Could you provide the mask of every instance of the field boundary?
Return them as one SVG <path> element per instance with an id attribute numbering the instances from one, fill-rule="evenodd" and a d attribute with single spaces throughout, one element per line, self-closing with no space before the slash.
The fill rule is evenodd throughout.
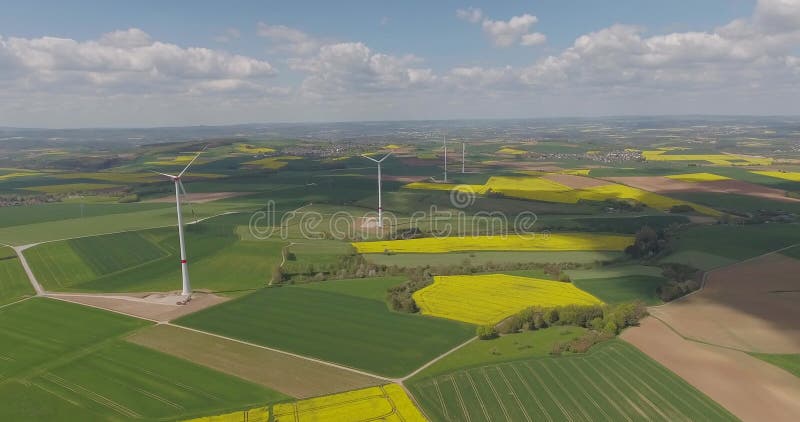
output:
<path id="1" fill-rule="evenodd" d="M 712 272 L 750 262 L 754 260 L 773 255 L 800 245 L 800 243 L 796 243 L 776 250 L 775 250 L 726 265 L 722 265 L 711 269 L 704 272 L 701 282 L 700 288 L 685 295 L 668 302 L 657 305 L 649 306 L 647 308 L 656 308 L 661 307 L 684 300 L 693 295 L 698 294 L 705 289 L 706 283 L 708 278 Z"/>
<path id="2" fill-rule="evenodd" d="M 230 337 L 225 336 L 211 332 L 208 332 L 167 322 L 162 324 L 180 328 L 187 330 L 209 335 L 223 339 L 276 352 L 322 364 L 344 370 L 379 379 L 391 383 L 395 383 L 397 380 L 358 369 L 328 361 L 294 353 L 279 349 L 261 345 Z"/>

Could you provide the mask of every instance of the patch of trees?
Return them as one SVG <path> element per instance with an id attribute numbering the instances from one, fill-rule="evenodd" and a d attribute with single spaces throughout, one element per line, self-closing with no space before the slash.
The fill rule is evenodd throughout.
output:
<path id="1" fill-rule="evenodd" d="M 668 302 L 688 294 L 699 289 L 702 283 L 703 272 L 693 267 L 684 264 L 670 263 L 662 266 L 662 275 L 669 280 L 657 288 L 657 293 L 662 301 Z"/>
<path id="2" fill-rule="evenodd" d="M 638 302 L 633 302 L 614 305 L 569 305 L 554 307 L 547 307 L 535 306 L 526 309 L 500 323 L 496 328 L 498 334 L 506 334 L 518 332 L 522 330 L 536 330 L 556 326 L 578 326 L 590 330 L 578 339 L 567 342 L 554 344 L 552 353 L 557 354 L 567 351 L 583 353 L 596 343 L 612 338 L 625 328 L 636 325 L 647 313 L 644 303 Z M 482 338 L 479 327 L 478 335 Z"/>
<path id="3" fill-rule="evenodd" d="M 644 226 L 636 233 L 634 243 L 625 249 L 625 254 L 635 259 L 650 259 L 663 254 L 668 251 L 669 245 L 669 231 L 666 229 L 656 230 L 648 226 Z"/>
<path id="4" fill-rule="evenodd" d="M 615 335 L 628 326 L 637 325 L 639 320 L 647 314 L 644 304 L 639 301 L 614 305 L 568 305 L 553 307 L 534 306 L 523 310 L 499 324 L 497 329 L 503 334 L 517 332 L 523 329 L 532 330 L 547 328 L 552 326 L 567 325 L 578 326 L 597 331 L 606 331 Z"/>
<path id="5" fill-rule="evenodd" d="M 673 205 L 669 210 L 670 213 L 687 213 L 695 211 L 693 207 L 691 205 L 685 204 L 680 204 L 678 205 Z"/>

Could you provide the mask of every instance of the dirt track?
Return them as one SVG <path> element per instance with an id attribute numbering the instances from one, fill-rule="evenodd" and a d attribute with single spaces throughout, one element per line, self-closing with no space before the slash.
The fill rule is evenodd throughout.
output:
<path id="1" fill-rule="evenodd" d="M 770 254 L 746 262 L 735 264 L 710 272 L 703 290 L 686 298 L 662 306 L 650 308 L 650 313 L 668 324 L 685 337 L 723 346 L 752 352 L 773 353 L 800 353 L 800 265 L 800 261 L 780 254 Z"/>
<path id="2" fill-rule="evenodd" d="M 740 418 L 745 421 L 794 422 L 800 413 L 800 379 L 781 369 L 742 352 L 703 344 L 683 339 L 663 323 L 652 317 L 643 319 L 640 326 L 627 329 L 620 337 L 629 342 L 703 392 Z"/>
<path id="3" fill-rule="evenodd" d="M 749 196 L 784 202 L 796 202 L 800 200 L 787 197 L 785 191 L 736 180 L 728 180 L 705 182 L 687 182 L 659 176 L 638 176 L 636 177 L 609 177 L 604 179 L 620 183 L 637 188 L 662 194 L 689 192 L 725 193 Z"/>
<path id="4" fill-rule="evenodd" d="M 177 294 L 167 295 L 159 293 L 125 294 L 84 294 L 48 293 L 49 297 L 109 310 L 145 319 L 162 322 L 170 321 L 184 315 L 195 312 L 210 306 L 226 301 L 227 298 L 211 294 L 201 293 L 194 293 L 190 302 L 185 305 L 177 305 L 176 302 L 180 299 Z"/>

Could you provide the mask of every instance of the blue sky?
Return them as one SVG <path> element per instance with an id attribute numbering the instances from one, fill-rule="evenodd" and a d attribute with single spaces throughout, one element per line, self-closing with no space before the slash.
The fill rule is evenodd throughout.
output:
<path id="1" fill-rule="evenodd" d="M 355 120 L 424 118 L 533 117 L 544 115 L 671 114 L 682 113 L 797 114 L 800 110 L 791 100 L 800 74 L 800 0 L 612 1 L 542 0 L 538 1 L 447 1 L 249 2 L 165 1 L 109 2 L 4 1 L 0 7 L 0 71 L 0 125 L 35 126 L 144 126 L 168 124 L 217 124 L 263 121 Z"/>

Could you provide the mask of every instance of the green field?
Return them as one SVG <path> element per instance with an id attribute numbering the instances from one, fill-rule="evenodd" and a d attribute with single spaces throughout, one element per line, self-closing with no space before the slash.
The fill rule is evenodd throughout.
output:
<path id="1" fill-rule="evenodd" d="M 270 390 L 167 355 L 121 341 L 120 337 L 131 331 L 149 324 L 143 321 L 78 305 L 47 299 L 32 299 L 0 309 L 0 394 L 4 398 L 0 404 L 0 420 L 53 420 L 68 421 L 145 419 L 152 420 L 168 420 L 281 400 L 286 397 Z"/>
<path id="2" fill-rule="evenodd" d="M 161 228 L 137 232 L 129 232 L 46 243 L 26 250 L 25 255 L 38 279 L 48 290 L 58 291 L 115 292 L 138 291 L 169 291 L 179 288 L 180 272 L 177 232 L 176 228 Z M 253 241 L 241 240 L 235 229 L 247 215 L 228 215 L 186 226 L 187 256 L 190 262 L 190 274 L 194 288 L 223 292 L 253 289 L 266 284 L 269 280 L 273 266 L 279 263 L 283 242 L 279 240 Z"/>
<path id="3" fill-rule="evenodd" d="M 407 280 L 405 276 L 398 276 L 396 277 L 379 277 L 356 279 L 334 280 L 323 282 L 316 282 L 296 285 L 296 287 L 341 294 L 380 301 L 384 301 L 387 295 L 387 290 L 391 287 L 401 284 Z"/>
<path id="4" fill-rule="evenodd" d="M 35 293 L 21 264 L 16 254 L 12 248 L 0 245 L 0 305 L 10 303 L 32 295 Z"/>
<path id="5" fill-rule="evenodd" d="M 499 419 L 516 421 L 529 420 L 573 421 L 614 420 L 737 420 L 734 416 L 678 377 L 628 344 L 615 340 L 596 345 L 587 355 L 535 358 L 468 368 L 416 380 L 410 384 L 409 388 L 430 417 L 435 421 L 457 420 L 486 421 Z"/>
<path id="6" fill-rule="evenodd" d="M 553 345 L 557 343 L 565 343 L 579 337 L 588 330 L 584 328 L 573 326 L 555 326 L 548 328 L 505 335 L 489 340 L 476 340 L 461 348 L 432 365 L 413 377 L 410 382 L 452 372 L 457 370 L 503 362 L 507 362 L 525 359 L 548 357 Z"/>
<path id="7" fill-rule="evenodd" d="M 489 263 L 501 264 L 512 263 L 593 263 L 597 261 L 612 261 L 620 258 L 624 255 L 620 252 L 584 251 L 554 252 L 537 252 L 510 251 L 506 252 L 461 252 L 441 254 L 417 254 L 413 253 L 388 255 L 384 254 L 364 254 L 368 261 L 378 264 L 391 266 L 396 265 L 400 267 L 455 265 L 461 265 L 467 260 L 473 265 L 481 265 Z"/>
<path id="8" fill-rule="evenodd" d="M 604 302 L 610 304 L 640 300 L 649 305 L 654 305 L 662 303 L 656 292 L 657 287 L 666 282 L 666 278 L 641 275 L 630 275 L 628 276 L 622 276 L 606 278 L 587 279 L 573 280 L 573 284 L 577 287 L 592 294 L 600 299 Z"/>
<path id="9" fill-rule="evenodd" d="M 734 212 L 746 212 L 751 213 L 761 210 L 769 210 L 773 211 L 780 210 L 795 213 L 800 212 L 800 202 L 784 202 L 749 196 L 724 193 L 692 192 L 685 192 L 671 195 L 674 197 L 684 200 L 712 207 L 716 209 Z"/>
<path id="10" fill-rule="evenodd" d="M 30 206 L 0 207 L 0 227 L 8 227 L 33 224 L 54 221 L 95 217 L 159 209 L 168 209 L 173 210 L 174 206 L 167 203 L 144 203 L 122 204 L 106 204 L 55 203 L 50 204 Z"/>
<path id="11" fill-rule="evenodd" d="M 729 259 L 740 260 L 749 258 L 780 249 L 787 246 L 800 243 L 800 224 L 793 223 L 789 224 L 766 224 L 738 226 L 734 225 L 719 225 L 696 227 L 679 232 L 674 238 L 671 247 L 675 252 L 688 251 L 710 251 L 714 254 Z"/>
<path id="12" fill-rule="evenodd" d="M 42 210 L 31 211 L 40 214 L 35 220 L 0 228 L 0 237 L 6 244 L 21 245 L 39 242 L 95 235 L 176 225 L 176 218 L 174 206 L 158 206 L 139 208 L 138 205 L 151 205 L 151 204 L 106 205 L 120 212 L 108 212 L 98 209 L 96 215 L 80 217 L 80 213 L 74 217 L 74 204 L 69 204 L 62 207 L 52 207 L 44 204 Z M 185 221 L 189 222 L 196 218 L 203 218 L 229 211 L 242 209 L 244 207 L 235 203 L 219 202 L 202 203 L 183 208 Z M 71 210 L 68 218 L 59 217 L 60 210 L 66 207 Z M 33 209 L 40 206 L 33 207 L 8 207 L 23 210 L 27 208 Z M 250 204 L 244 209 L 253 208 Z M 98 204 L 97 207 L 106 207 Z M 23 211 L 14 211 L 15 214 Z M 129 208 L 129 205 L 137 205 Z"/>
<path id="13" fill-rule="evenodd" d="M 751 355 L 784 369 L 798 377 L 800 377 L 800 354 L 767 354 L 751 353 Z"/>
<path id="14" fill-rule="evenodd" d="M 475 335 L 473 326 L 440 319 L 392 312 L 383 301 L 303 287 L 281 287 L 264 289 L 240 298 L 179 319 L 178 324 L 296 353 L 303 354 L 389 376 L 401 376 Z"/>

